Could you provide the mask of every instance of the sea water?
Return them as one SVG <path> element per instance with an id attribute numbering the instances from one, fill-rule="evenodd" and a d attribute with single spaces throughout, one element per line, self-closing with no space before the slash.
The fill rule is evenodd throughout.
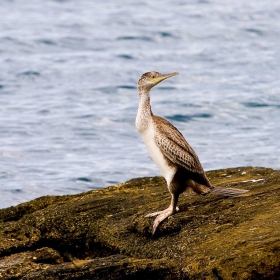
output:
<path id="1" fill-rule="evenodd" d="M 153 70 L 165 73 L 178 71 L 180 75 L 167 80 L 151 90 L 152 112 L 168 119 L 180 130 L 197 153 L 205 170 L 243 166 L 262 166 L 280 169 L 279 130 L 280 110 L 280 1 L 242 1 L 194 0 L 188 1 L 170 0 L 112 1 L 66 0 L 62 1 L 18 0 L 3 0 L 0 4 L 0 175 L 0 208 L 18 204 L 43 195 L 55 195 L 72 194 L 105 187 L 136 177 L 160 175 L 159 170 L 150 158 L 134 124 L 138 105 L 137 82 L 142 73 Z"/>

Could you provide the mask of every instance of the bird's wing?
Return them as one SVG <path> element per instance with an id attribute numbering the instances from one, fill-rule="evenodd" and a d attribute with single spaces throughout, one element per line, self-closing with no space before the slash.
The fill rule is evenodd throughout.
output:
<path id="1" fill-rule="evenodd" d="M 187 142 L 181 133 L 169 122 L 163 118 L 157 116 L 153 116 L 154 121 L 156 130 L 156 134 L 155 139 L 156 143 L 164 155 L 173 163 L 183 167 L 189 171 L 199 174 L 204 174 L 204 171 L 200 162 L 195 152 Z"/>

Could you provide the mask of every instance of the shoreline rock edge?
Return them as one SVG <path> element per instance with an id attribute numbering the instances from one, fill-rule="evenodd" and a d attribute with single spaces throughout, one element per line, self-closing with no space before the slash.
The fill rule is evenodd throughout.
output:
<path id="1" fill-rule="evenodd" d="M 0 209 L 0 279 L 154 279 L 280 279 L 280 171 L 261 167 L 240 167 L 206 172 L 214 186 L 248 189 L 250 192 L 234 198 L 226 198 L 213 194 L 202 197 L 181 195 L 179 202 L 180 211 L 169 219 L 161 224 L 155 236 L 151 236 L 152 218 L 143 218 L 146 213 L 167 208 L 170 198 L 163 177 L 138 178 L 113 186 L 80 194 L 54 197 L 50 196 L 43 197 L 12 207 Z"/>

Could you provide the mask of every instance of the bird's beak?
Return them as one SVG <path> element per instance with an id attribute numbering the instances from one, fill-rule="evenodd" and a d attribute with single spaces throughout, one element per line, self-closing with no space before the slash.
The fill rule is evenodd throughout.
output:
<path id="1" fill-rule="evenodd" d="M 166 79 L 177 75 L 180 73 L 176 72 L 172 72 L 174 73 L 166 74 L 162 74 L 162 76 L 150 79 L 152 80 L 150 81 L 157 84 Z"/>

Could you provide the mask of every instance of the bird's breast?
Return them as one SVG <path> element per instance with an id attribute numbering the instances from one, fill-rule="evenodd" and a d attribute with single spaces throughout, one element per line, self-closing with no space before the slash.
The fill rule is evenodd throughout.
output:
<path id="1" fill-rule="evenodd" d="M 156 163 L 165 179 L 166 179 L 168 185 L 169 185 L 173 178 L 177 170 L 176 166 L 169 161 L 164 155 L 156 143 L 155 138 L 156 130 L 154 125 L 152 121 L 148 124 L 148 125 L 145 130 L 141 131 L 139 131 L 144 142 L 152 159 Z"/>

